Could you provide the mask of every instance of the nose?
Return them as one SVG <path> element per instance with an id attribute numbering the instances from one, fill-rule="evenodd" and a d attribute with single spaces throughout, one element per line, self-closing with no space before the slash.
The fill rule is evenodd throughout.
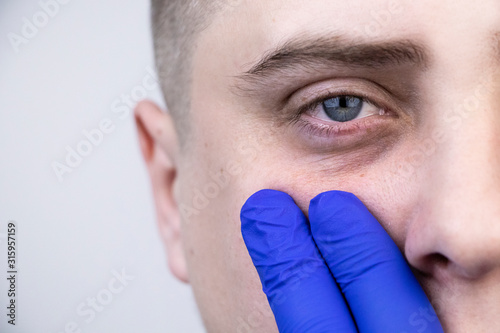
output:
<path id="1" fill-rule="evenodd" d="M 453 124 L 444 122 L 440 123 L 446 134 L 445 138 L 418 171 L 421 186 L 413 217 L 408 226 L 405 248 L 405 253 L 409 262 L 418 269 L 437 278 L 479 279 L 494 270 L 500 270 L 500 114 L 495 113 L 494 98 L 491 96 L 479 102 L 477 108 L 468 113 L 457 114 Z"/>

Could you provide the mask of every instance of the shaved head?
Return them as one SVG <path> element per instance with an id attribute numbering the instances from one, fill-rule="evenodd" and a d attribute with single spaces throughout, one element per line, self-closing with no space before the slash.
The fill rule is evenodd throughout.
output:
<path id="1" fill-rule="evenodd" d="M 196 44 L 197 35 L 207 27 L 214 15 L 224 4 L 225 0 L 151 0 L 151 10 L 154 45 L 156 63 L 164 96 L 166 103 L 176 122 L 180 136 L 183 137 L 187 128 L 183 116 L 189 108 L 190 102 L 191 60 Z"/>

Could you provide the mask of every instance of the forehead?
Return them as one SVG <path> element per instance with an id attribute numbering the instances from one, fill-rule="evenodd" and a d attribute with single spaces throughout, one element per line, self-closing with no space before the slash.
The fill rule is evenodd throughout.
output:
<path id="1" fill-rule="evenodd" d="M 445 1 L 424 0 L 420 1 L 400 0 L 352 0 L 348 1 L 328 0 L 232 0 L 230 6 L 218 15 L 210 26 L 200 35 L 199 53 L 208 51 L 218 55 L 218 67 L 230 71 L 247 69 L 265 53 L 296 36 L 344 36 L 361 41 L 379 41 L 409 39 L 420 42 L 435 50 L 446 49 L 461 53 L 460 57 L 471 57 L 480 52 L 491 54 L 495 48 L 495 37 L 497 45 L 500 28 L 500 2 L 496 0 L 475 1 L 471 0 Z M 206 54 L 195 60 L 195 65 L 209 60 Z"/>

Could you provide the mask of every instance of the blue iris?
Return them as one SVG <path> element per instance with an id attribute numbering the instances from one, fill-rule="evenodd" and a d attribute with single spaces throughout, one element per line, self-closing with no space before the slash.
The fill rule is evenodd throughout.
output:
<path id="1" fill-rule="evenodd" d="M 352 96 L 339 96 L 327 100 L 322 103 L 324 110 L 328 117 L 335 121 L 340 122 L 345 122 L 350 121 L 356 118 L 360 113 L 362 109 L 363 105 L 363 100 L 360 98 Z"/>

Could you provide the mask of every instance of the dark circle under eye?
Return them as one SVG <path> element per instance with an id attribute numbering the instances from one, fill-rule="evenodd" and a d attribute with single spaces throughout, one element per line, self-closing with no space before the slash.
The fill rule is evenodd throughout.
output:
<path id="1" fill-rule="evenodd" d="M 345 122 L 353 120 L 359 115 L 363 107 L 363 99 L 353 96 L 339 96 L 327 100 L 322 103 L 324 111 L 328 117 L 335 121 L 340 122 Z"/>

